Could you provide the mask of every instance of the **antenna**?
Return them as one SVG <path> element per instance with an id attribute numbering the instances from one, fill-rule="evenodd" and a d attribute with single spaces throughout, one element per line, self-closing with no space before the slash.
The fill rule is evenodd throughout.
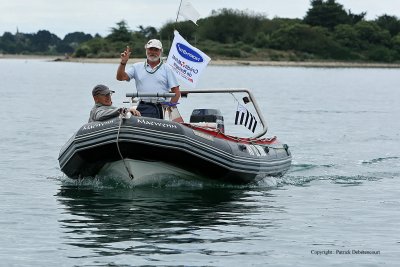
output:
<path id="1" fill-rule="evenodd" d="M 180 9 L 182 4 L 182 0 L 180 2 L 180 3 L 177 14 L 175 23 L 177 23 L 178 18 Z"/>

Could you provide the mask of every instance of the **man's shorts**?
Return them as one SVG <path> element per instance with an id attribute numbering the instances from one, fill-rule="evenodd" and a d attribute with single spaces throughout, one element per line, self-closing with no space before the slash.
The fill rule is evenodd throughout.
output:
<path id="1" fill-rule="evenodd" d="M 156 118 L 163 119 L 163 116 L 162 105 L 158 103 L 155 103 L 140 101 L 138 106 L 137 109 L 141 114 L 141 116 L 146 117 Z"/>

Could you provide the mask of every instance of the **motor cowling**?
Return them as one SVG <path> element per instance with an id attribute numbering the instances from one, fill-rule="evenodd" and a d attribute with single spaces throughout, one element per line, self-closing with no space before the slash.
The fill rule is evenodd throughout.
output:
<path id="1" fill-rule="evenodd" d="M 201 126 L 204 126 L 212 128 L 219 129 L 223 134 L 224 132 L 224 120 L 220 110 L 216 109 L 194 109 L 190 117 L 190 123 Z"/>

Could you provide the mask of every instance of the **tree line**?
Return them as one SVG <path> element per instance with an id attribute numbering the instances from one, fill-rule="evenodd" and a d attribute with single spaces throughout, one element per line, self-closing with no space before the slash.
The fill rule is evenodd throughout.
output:
<path id="1" fill-rule="evenodd" d="M 34 34 L 15 33 L 5 32 L 0 38 L 0 53 L 19 54 L 44 54 L 51 55 L 68 54 L 75 57 L 118 57 L 121 51 L 128 45 L 132 48 L 135 56 L 144 57 L 144 43 L 149 39 L 156 38 L 162 41 L 165 49 L 164 54 L 168 54 L 168 50 L 172 42 L 174 29 L 178 30 L 183 37 L 191 43 L 213 58 L 231 58 L 257 60 L 337 60 L 395 62 L 400 62 L 400 20 L 395 16 L 384 14 L 373 20 L 365 20 L 366 13 L 355 14 L 335 0 L 311 0 L 309 9 L 302 19 L 276 18 L 268 19 L 265 15 L 254 12 L 229 9 L 222 9 L 212 12 L 210 16 L 198 21 L 198 27 L 189 21 L 183 22 L 168 22 L 159 29 L 150 26 L 146 27 L 140 26 L 135 30 L 131 30 L 123 19 L 110 29 L 110 34 L 104 37 L 97 34 L 94 36 L 80 32 L 68 33 L 63 40 L 46 30 L 41 30 Z"/>

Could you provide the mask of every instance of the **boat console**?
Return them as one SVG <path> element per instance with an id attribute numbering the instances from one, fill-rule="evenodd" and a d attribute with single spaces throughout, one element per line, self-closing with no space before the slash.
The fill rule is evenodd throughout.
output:
<path id="1" fill-rule="evenodd" d="M 208 128 L 217 129 L 221 132 L 224 133 L 224 119 L 219 109 L 194 109 L 190 117 L 190 124 L 196 126 L 204 127 Z"/>

